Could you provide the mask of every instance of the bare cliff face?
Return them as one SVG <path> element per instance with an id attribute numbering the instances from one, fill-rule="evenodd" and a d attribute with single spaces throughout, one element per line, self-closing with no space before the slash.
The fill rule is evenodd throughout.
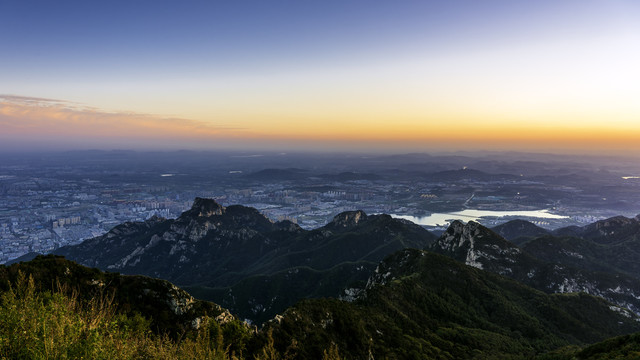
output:
<path id="1" fill-rule="evenodd" d="M 434 244 L 434 248 L 453 255 L 457 259 L 464 262 L 467 265 L 482 269 L 486 267 L 491 268 L 504 275 L 512 272 L 510 265 L 516 262 L 521 252 L 519 248 L 504 239 L 487 228 L 474 221 L 470 221 L 466 224 L 460 221 L 454 221 L 442 235 Z"/>
<path id="2" fill-rule="evenodd" d="M 210 217 L 216 215 L 222 215 L 226 209 L 223 206 L 217 203 L 213 200 L 196 197 L 194 201 L 190 213 L 196 217 Z"/>
<path id="3" fill-rule="evenodd" d="M 466 223 L 454 221 L 447 230 L 431 246 L 429 250 L 451 257 L 470 266 L 506 276 L 548 293 L 571 293 L 582 292 L 602 297 L 622 307 L 627 308 L 640 315 L 640 279 L 618 273 L 603 273 L 590 270 L 542 260 L 516 246 L 489 229 L 473 221 Z M 572 256 L 580 256 L 576 253 Z"/>
<path id="4" fill-rule="evenodd" d="M 348 228 L 356 226 L 361 222 L 367 220 L 367 215 L 361 210 L 354 211 L 344 212 L 335 216 L 329 224 L 330 225 L 335 228 Z"/>

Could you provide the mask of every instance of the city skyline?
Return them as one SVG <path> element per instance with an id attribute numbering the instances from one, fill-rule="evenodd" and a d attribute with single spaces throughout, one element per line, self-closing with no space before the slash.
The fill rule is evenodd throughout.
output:
<path id="1" fill-rule="evenodd" d="M 154 149 L 342 150 L 388 152 L 446 150 L 505 150 L 640 155 L 640 51 L 639 3 L 631 1 L 468 2 L 338 2 L 304 3 L 286 1 L 229 3 L 198 1 L 183 3 L 148 1 L 106 3 L 23 1 L 0 4 L 0 43 L 8 56 L 0 57 L 0 150 L 111 148 Z"/>

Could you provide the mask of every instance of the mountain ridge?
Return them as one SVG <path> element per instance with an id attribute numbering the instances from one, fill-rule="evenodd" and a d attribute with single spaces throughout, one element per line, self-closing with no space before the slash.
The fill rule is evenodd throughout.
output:
<path id="1" fill-rule="evenodd" d="M 560 293 L 583 292 L 602 297 L 620 306 L 627 308 L 636 313 L 640 313 L 640 279 L 617 272 L 598 272 L 583 268 L 569 266 L 564 264 L 537 258 L 534 254 L 528 253 L 489 229 L 471 220 L 466 224 L 455 220 L 446 232 L 427 249 L 453 258 L 468 265 L 512 278 L 524 284 L 548 293 Z"/>
<path id="2" fill-rule="evenodd" d="M 103 236 L 88 240 L 78 245 L 61 248 L 53 252 L 86 265 L 127 274 L 142 274 L 165 279 L 187 288 L 201 297 L 223 305 L 251 320 L 260 322 L 267 320 L 306 294 L 339 297 L 345 289 L 362 285 L 377 262 L 393 252 L 407 247 L 422 248 L 435 239 L 434 235 L 418 225 L 384 215 L 368 215 L 359 210 L 339 213 L 325 226 L 312 230 L 305 230 L 288 221 L 273 222 L 253 208 L 235 205 L 225 207 L 210 199 L 196 198 L 191 208 L 175 219 L 154 218 L 142 223 L 127 223 L 117 226 Z M 306 285 L 306 290 L 289 289 L 292 294 L 299 294 L 283 303 L 273 300 L 282 288 L 276 285 L 288 278 L 302 279 L 302 273 L 311 274 L 320 281 L 323 276 L 334 280 L 334 285 L 321 287 L 324 291 L 319 292 Z M 255 299 L 245 289 L 257 286 L 273 291 L 261 295 L 262 301 L 255 306 L 264 310 L 256 314 L 255 307 L 241 307 L 236 304 L 246 304 Z M 238 299 L 239 294 L 245 294 L 246 298 Z"/>
<path id="3" fill-rule="evenodd" d="M 463 223 L 455 220 L 439 239 L 423 228 L 408 221 L 395 219 L 387 215 L 368 215 L 360 210 L 339 213 L 325 226 L 312 230 L 305 230 L 288 221 L 272 222 L 253 208 L 237 205 L 224 207 L 211 199 L 196 198 L 191 208 L 175 219 L 152 218 L 142 223 L 123 223 L 103 236 L 88 240 L 79 245 L 59 249 L 53 252 L 86 265 L 127 274 L 142 274 L 166 279 L 188 289 L 201 298 L 213 301 L 254 322 L 262 323 L 305 297 L 330 297 L 351 299 L 365 288 L 369 275 L 379 261 L 396 251 L 406 248 L 425 248 L 452 257 L 469 265 L 506 276 L 548 293 L 582 291 L 603 297 L 621 306 L 640 313 L 640 280 L 619 271 L 614 267 L 596 267 L 587 262 L 559 262 L 550 257 L 544 258 L 544 250 L 532 251 L 533 246 L 545 242 L 540 238 L 528 239 L 521 249 L 493 231 L 475 222 Z M 586 235 L 595 231 L 603 237 L 602 229 L 609 231 L 616 226 L 623 226 L 632 230 L 620 232 L 632 241 L 636 219 L 616 218 L 596 225 L 581 227 Z M 567 247 L 565 256 L 573 256 L 574 251 Z M 626 241 L 612 241 L 615 246 Z M 258 296 L 253 289 L 263 289 Z M 283 298 L 282 292 L 292 295 Z"/>

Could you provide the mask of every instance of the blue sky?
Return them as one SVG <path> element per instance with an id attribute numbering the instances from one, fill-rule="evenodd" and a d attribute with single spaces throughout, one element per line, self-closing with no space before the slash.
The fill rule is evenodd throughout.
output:
<path id="1" fill-rule="evenodd" d="M 326 66 L 326 62 L 362 62 L 375 61 L 375 57 L 421 56 L 426 52 L 438 53 L 449 48 L 498 46 L 536 40 L 550 36 L 567 36 L 587 34 L 595 35 L 618 21 L 614 2 L 572 1 L 567 2 L 549 1 L 528 2 L 512 1 L 405 1 L 401 2 L 361 1 L 306 2 L 301 1 L 35 1 L 4 1 L 0 8 L 0 27 L 3 52 L 14 56 L 3 56 L 2 65 L 14 75 L 28 78 L 36 74 L 52 80 L 72 81 L 83 76 L 97 77 L 130 76 L 138 73 L 170 76 L 206 70 L 229 71 L 251 71 L 251 67 L 283 68 L 307 65 Z M 620 7 L 619 13 L 626 11 L 626 5 Z"/>

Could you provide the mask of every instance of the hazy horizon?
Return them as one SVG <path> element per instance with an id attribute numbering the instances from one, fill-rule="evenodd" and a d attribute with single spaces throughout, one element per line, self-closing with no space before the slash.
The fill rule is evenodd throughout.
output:
<path id="1" fill-rule="evenodd" d="M 449 156 L 482 157 L 494 155 L 549 157 L 620 159 L 637 160 L 637 155 L 626 152 L 601 152 L 599 148 L 591 152 L 580 151 L 568 149 L 564 151 L 560 150 L 536 149 L 529 150 L 523 149 L 495 149 L 481 148 L 475 149 L 453 148 L 449 149 L 439 148 L 394 149 L 375 147 L 370 148 L 358 147 L 313 147 L 309 146 L 297 148 L 293 147 L 255 147 L 247 146 L 208 148 L 180 147 L 143 147 L 113 146 L 98 147 L 94 146 L 78 147 L 59 145 L 61 146 L 16 146 L 6 147 L 0 144 L 0 155 L 26 155 L 100 152 L 107 153 L 129 152 L 145 154 L 160 153 L 190 153 L 199 154 L 206 153 L 233 154 L 251 156 L 278 155 L 320 155 L 384 156 Z"/>

